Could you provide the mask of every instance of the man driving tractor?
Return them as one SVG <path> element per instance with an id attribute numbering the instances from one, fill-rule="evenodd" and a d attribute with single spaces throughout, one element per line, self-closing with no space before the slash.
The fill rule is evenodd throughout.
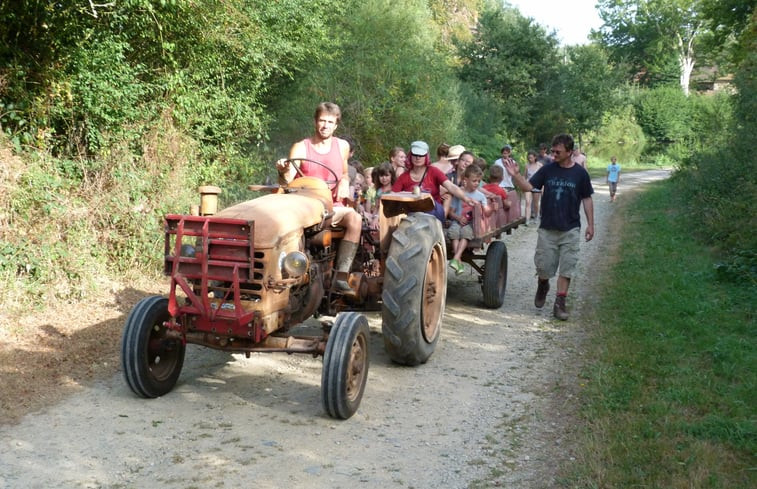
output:
<path id="1" fill-rule="evenodd" d="M 276 161 L 281 183 L 290 183 L 297 175 L 297 168 L 302 175 L 316 177 L 323 180 L 333 189 L 334 203 L 332 225 L 345 227 L 345 234 L 340 244 L 335 263 L 336 277 L 336 288 L 342 293 L 353 293 L 347 278 L 358 247 L 362 225 L 362 218 L 353 208 L 344 202 L 349 196 L 348 160 L 350 147 L 347 141 L 333 135 L 340 121 L 341 111 L 338 105 L 330 102 L 322 102 L 317 106 L 314 116 L 315 131 L 313 135 L 293 144 L 289 153 L 289 158 Z M 324 166 L 312 164 L 308 160 L 317 162 Z"/>

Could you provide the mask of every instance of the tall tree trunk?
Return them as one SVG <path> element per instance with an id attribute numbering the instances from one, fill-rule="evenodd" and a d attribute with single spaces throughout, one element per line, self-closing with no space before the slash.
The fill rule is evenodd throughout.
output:
<path id="1" fill-rule="evenodd" d="M 680 81 L 681 87 L 685 95 L 688 96 L 689 94 L 689 89 L 691 73 L 692 73 L 695 62 L 694 58 L 690 56 L 682 56 L 679 58 L 680 70 Z"/>
<path id="2" fill-rule="evenodd" d="M 680 81 L 681 87 L 685 95 L 689 96 L 689 87 L 691 74 L 695 63 L 694 54 L 694 42 L 699 33 L 698 25 L 693 25 L 689 31 L 686 39 L 682 38 L 681 33 L 677 34 L 679 63 L 680 71 Z"/>

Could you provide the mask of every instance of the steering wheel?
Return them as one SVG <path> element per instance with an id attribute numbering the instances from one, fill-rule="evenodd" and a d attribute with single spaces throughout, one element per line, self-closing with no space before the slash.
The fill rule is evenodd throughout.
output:
<path id="1" fill-rule="evenodd" d="M 334 190 L 338 184 L 339 179 L 335 172 L 331 168 L 324 164 L 320 162 L 311 159 L 305 158 L 288 158 L 286 161 L 294 166 L 296 172 L 299 177 L 304 177 L 306 176 L 298 165 L 294 165 L 294 162 L 306 162 L 315 164 L 325 169 L 334 177 L 333 180 L 329 179 L 325 180 L 325 182 L 329 188 L 329 189 Z"/>

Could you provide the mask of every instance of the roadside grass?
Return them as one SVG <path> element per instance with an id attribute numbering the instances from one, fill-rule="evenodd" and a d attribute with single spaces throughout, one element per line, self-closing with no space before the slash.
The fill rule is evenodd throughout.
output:
<path id="1" fill-rule="evenodd" d="M 616 219 L 624 219 L 618 260 L 604 280 L 595 310 L 597 328 L 591 335 L 588 358 L 592 359 L 584 370 L 586 388 L 582 395 L 581 414 L 585 429 L 577 443 L 579 452 L 562 484 L 572 488 L 696 488 L 729 489 L 757 487 L 757 333 L 754 302 L 756 292 L 754 284 L 717 281 L 713 252 L 691 238 L 696 223 L 680 218 L 681 202 L 676 201 L 675 182 L 668 181 L 650 185 L 648 190 L 616 209 Z"/>

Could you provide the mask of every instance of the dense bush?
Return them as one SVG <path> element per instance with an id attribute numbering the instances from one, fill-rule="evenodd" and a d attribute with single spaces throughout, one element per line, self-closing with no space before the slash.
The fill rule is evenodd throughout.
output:
<path id="1" fill-rule="evenodd" d="M 635 104 L 636 112 L 636 119 L 645 132 L 651 139 L 653 143 L 660 145 L 667 145 L 685 140 L 691 136 L 693 112 L 689 100 L 678 86 L 662 86 L 656 88 L 640 91 Z"/>
<path id="2" fill-rule="evenodd" d="M 473 40 L 459 44 L 459 55 L 462 63 L 459 71 L 461 80 L 486 93 L 502 114 L 501 119 L 488 121 L 497 128 L 496 132 L 509 133 L 511 140 L 529 146 L 551 138 L 556 132 L 565 130 L 564 120 L 560 120 L 561 86 L 555 82 L 558 77 L 560 56 L 556 37 L 532 19 L 524 16 L 516 9 L 505 6 L 485 9 L 481 14 Z"/>
<path id="3" fill-rule="evenodd" d="M 749 281 L 753 287 L 757 282 L 757 218 L 757 162 L 751 155 L 757 142 L 757 16 L 753 15 L 749 29 L 745 33 L 744 45 L 746 54 L 735 77 L 735 83 L 738 91 L 734 101 L 732 124 L 722 124 L 719 128 L 712 124 L 707 127 L 706 138 L 711 143 L 704 146 L 688 160 L 679 175 L 683 201 L 687 203 L 690 219 L 698 224 L 693 227 L 694 232 L 715 247 L 722 258 L 720 267 L 721 277 Z M 721 102 L 715 100 L 711 103 L 719 112 L 723 110 Z"/>

